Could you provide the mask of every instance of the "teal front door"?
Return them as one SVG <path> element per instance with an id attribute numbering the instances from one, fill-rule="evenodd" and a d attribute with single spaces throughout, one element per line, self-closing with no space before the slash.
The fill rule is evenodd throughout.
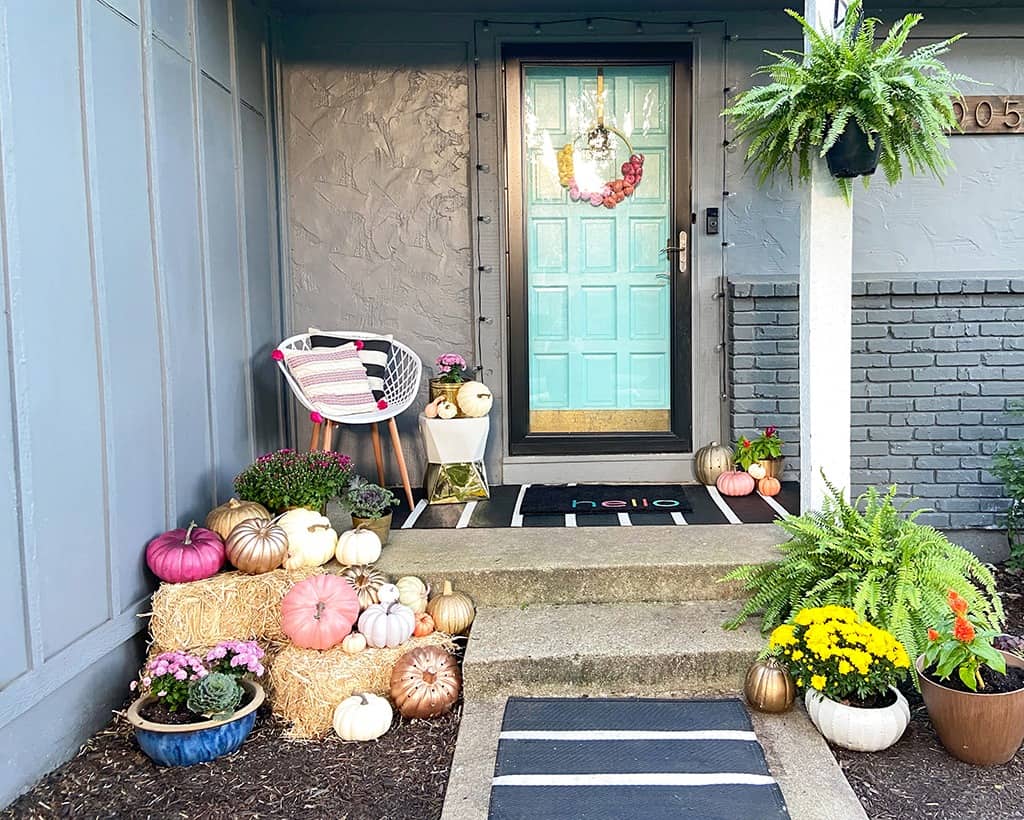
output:
<path id="1" fill-rule="evenodd" d="M 651 452 L 689 449 L 689 278 L 687 249 L 690 213 L 688 148 L 687 63 L 678 59 L 652 61 L 621 56 L 622 49 L 607 49 L 619 56 L 597 60 L 513 59 L 505 70 L 515 75 L 508 88 L 518 105 L 509 105 L 511 310 L 510 329 L 513 452 Z"/>

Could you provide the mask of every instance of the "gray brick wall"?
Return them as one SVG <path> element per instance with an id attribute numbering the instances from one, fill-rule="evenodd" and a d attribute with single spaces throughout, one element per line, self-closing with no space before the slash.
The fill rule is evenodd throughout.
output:
<path id="1" fill-rule="evenodd" d="M 947 530 L 997 527 L 1008 504 L 998 480 L 988 472 L 993 454 L 1007 440 L 1024 436 L 1020 421 L 1007 413 L 1009 401 L 1024 396 L 1024 278 L 855 281 L 853 293 L 852 442 L 853 491 L 858 494 L 868 485 L 898 484 L 904 494 L 919 497 L 921 505 L 934 509 L 918 519 Z M 787 475 L 799 476 L 798 310 L 796 282 L 736 278 L 729 282 L 729 324 L 730 415 L 734 439 L 772 423 L 786 441 Z"/>

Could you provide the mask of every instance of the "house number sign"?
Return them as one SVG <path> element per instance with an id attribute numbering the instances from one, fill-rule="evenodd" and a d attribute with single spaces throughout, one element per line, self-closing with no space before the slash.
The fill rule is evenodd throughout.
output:
<path id="1" fill-rule="evenodd" d="M 1019 95 L 972 95 L 953 102 L 954 110 L 962 131 L 953 131 L 952 134 L 1024 134 L 1024 94 Z"/>

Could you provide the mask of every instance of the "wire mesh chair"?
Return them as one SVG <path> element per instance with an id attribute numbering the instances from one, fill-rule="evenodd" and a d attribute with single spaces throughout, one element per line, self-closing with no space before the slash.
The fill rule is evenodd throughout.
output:
<path id="1" fill-rule="evenodd" d="M 410 510 L 415 506 L 398 428 L 395 418 L 409 407 L 417 397 L 422 373 L 422 362 L 415 352 L 400 342 L 392 340 L 391 353 L 386 364 L 383 387 L 387 408 L 365 413 L 329 417 L 311 403 L 282 360 L 276 361 L 297 401 L 311 412 L 319 414 L 323 419 L 322 424 L 314 421 L 309 450 L 331 450 L 336 426 L 369 424 L 379 482 L 383 486 L 385 481 L 383 455 L 378 422 L 387 421 L 397 464 Z M 282 351 L 307 351 L 311 349 L 309 332 L 288 337 L 277 348 Z M 356 331 L 319 331 L 319 335 L 327 335 L 362 341 L 387 338 L 383 335 Z"/>

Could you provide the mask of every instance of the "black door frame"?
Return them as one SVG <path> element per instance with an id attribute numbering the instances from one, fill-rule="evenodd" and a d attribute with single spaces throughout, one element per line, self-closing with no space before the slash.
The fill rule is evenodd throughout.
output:
<path id="1" fill-rule="evenodd" d="M 670 172 L 672 237 L 667 237 L 667 248 L 676 247 L 681 231 L 691 238 L 693 225 L 691 147 L 692 113 L 692 44 L 688 42 L 670 43 L 578 43 L 509 44 L 502 51 L 505 74 L 505 123 L 508 224 L 508 264 L 509 442 L 510 455 L 581 455 L 692 452 L 692 241 L 687 242 L 686 271 L 679 273 L 678 252 L 669 252 L 671 298 L 671 432 L 573 433 L 534 433 L 529 431 L 528 304 L 524 195 L 525 163 L 522 148 L 522 91 L 524 68 L 539 65 L 673 65 L 672 123 L 674 130 Z"/>

